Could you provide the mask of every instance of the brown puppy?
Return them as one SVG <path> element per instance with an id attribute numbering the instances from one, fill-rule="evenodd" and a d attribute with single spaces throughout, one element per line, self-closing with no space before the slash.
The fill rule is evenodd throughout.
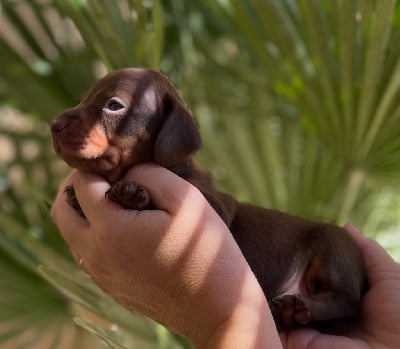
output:
<path id="1" fill-rule="evenodd" d="M 97 82 L 85 95 L 77 106 L 60 114 L 51 126 L 55 151 L 72 167 L 102 175 L 113 185 L 106 195 L 126 208 L 137 209 L 151 209 L 150 197 L 147 190 L 134 184 L 118 181 L 129 168 L 139 163 L 156 162 L 197 186 L 228 226 L 260 283 L 269 302 L 278 328 L 283 329 L 299 325 L 351 317 L 357 314 L 361 297 L 365 289 L 365 271 L 360 251 L 347 233 L 337 226 L 308 220 L 283 213 L 240 203 L 228 195 L 217 191 L 210 174 L 193 163 L 193 155 L 201 146 L 201 138 L 196 125 L 174 87 L 166 77 L 156 71 L 144 69 L 125 69 L 111 73 Z M 73 188 L 67 188 L 71 204 L 79 211 L 79 205 L 74 197 Z"/>

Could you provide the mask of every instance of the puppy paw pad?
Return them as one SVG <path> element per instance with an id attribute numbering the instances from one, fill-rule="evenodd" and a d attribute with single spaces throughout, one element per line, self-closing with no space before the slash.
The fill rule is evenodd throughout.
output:
<path id="1" fill-rule="evenodd" d="M 120 181 L 113 183 L 109 190 L 105 194 L 106 197 L 115 202 L 119 204 L 123 207 L 127 209 L 139 210 L 143 210 L 149 208 L 150 204 L 150 196 L 148 192 L 144 187 L 140 186 L 133 182 Z"/>
<path id="2" fill-rule="evenodd" d="M 297 325 L 303 325 L 309 323 L 311 320 L 311 313 L 307 307 L 307 306 L 301 295 L 293 295 L 284 295 L 276 297 L 271 301 L 274 307 L 273 315 L 279 329 L 289 329 Z"/>

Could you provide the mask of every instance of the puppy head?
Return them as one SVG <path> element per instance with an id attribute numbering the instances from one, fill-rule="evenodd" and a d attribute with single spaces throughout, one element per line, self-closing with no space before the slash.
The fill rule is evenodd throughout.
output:
<path id="1" fill-rule="evenodd" d="M 129 168 L 137 164 L 154 160 L 164 167 L 171 167 L 184 162 L 201 147 L 201 139 L 196 125 L 189 112 L 184 105 L 172 83 L 163 75 L 155 71 L 147 69 L 122 69 L 109 74 L 97 82 L 83 97 L 77 106 L 62 113 L 52 122 L 51 129 L 54 149 L 71 167 L 100 174 L 111 181 L 115 181 Z"/>

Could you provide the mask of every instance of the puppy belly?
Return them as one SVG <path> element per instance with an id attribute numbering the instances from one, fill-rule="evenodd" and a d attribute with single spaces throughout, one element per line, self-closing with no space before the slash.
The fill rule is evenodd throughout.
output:
<path id="1" fill-rule="evenodd" d="M 297 271 L 292 274 L 280 287 L 278 292 L 277 297 L 281 296 L 285 294 L 299 294 L 306 293 L 306 289 L 304 283 L 304 274 L 305 268 L 303 268 L 299 271 Z"/>

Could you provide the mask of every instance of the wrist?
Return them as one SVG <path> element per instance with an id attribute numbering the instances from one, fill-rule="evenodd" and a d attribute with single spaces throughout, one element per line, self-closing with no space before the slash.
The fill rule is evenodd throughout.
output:
<path id="1" fill-rule="evenodd" d="M 252 274 L 253 280 L 245 285 L 241 296 L 236 303 L 229 316 L 219 323 L 207 337 L 193 342 L 195 349 L 251 349 L 282 348 L 278 333 L 267 303 L 266 299 L 254 276 Z"/>

